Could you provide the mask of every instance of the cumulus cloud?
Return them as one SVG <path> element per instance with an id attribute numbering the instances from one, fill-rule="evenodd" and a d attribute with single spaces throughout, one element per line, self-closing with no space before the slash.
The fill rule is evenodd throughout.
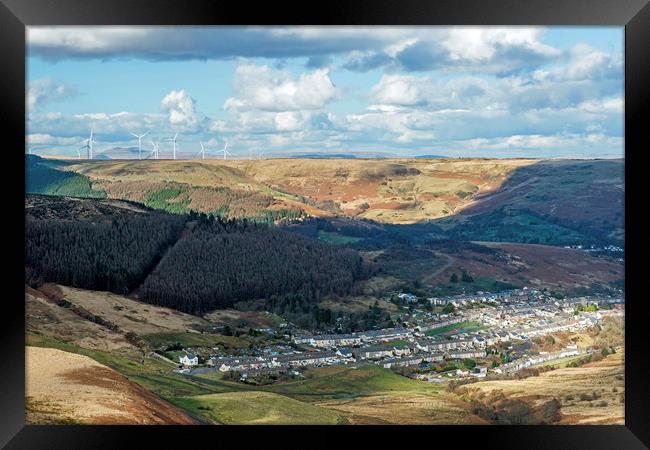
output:
<path id="1" fill-rule="evenodd" d="M 232 110 L 248 110 L 255 109 L 265 111 L 291 111 L 320 109 L 337 96 L 337 90 L 330 78 L 328 69 L 319 69 L 301 74 L 297 79 L 288 72 L 275 70 L 268 67 L 246 63 L 240 65 L 236 70 L 234 77 L 234 86 L 235 96 L 225 101 L 224 108 Z"/>
<path id="2" fill-rule="evenodd" d="M 543 33 L 543 29 L 530 27 L 520 28 L 467 27 L 451 28 L 447 37 L 441 44 L 448 50 L 450 59 L 480 62 L 486 62 L 494 59 L 498 56 L 508 56 L 504 53 L 527 55 L 532 58 L 537 57 L 543 59 L 561 56 L 561 51 L 543 43 L 540 39 Z"/>
<path id="3" fill-rule="evenodd" d="M 384 75 L 381 79 L 379 83 L 372 88 L 369 95 L 372 100 L 380 104 L 389 105 L 415 105 L 424 101 L 423 94 L 420 89 L 416 78 L 410 76 L 396 75 Z"/>
<path id="4" fill-rule="evenodd" d="M 167 112 L 169 124 L 178 129 L 194 129 L 203 119 L 202 115 L 197 112 L 195 106 L 195 100 L 184 90 L 172 90 L 162 99 L 160 107 L 162 111 Z"/>
<path id="5" fill-rule="evenodd" d="M 71 97 L 77 94 L 77 92 L 75 88 L 63 83 L 56 82 L 50 77 L 45 77 L 29 82 L 27 96 L 27 107 L 30 112 L 37 110 L 43 105 L 47 103 L 58 101 Z"/>
<path id="6" fill-rule="evenodd" d="M 92 113 L 69 115 L 64 115 L 59 113 L 35 114 L 30 117 L 28 127 L 31 133 L 36 135 L 43 134 L 66 138 L 75 137 L 80 140 L 86 138 L 91 129 L 103 140 L 113 142 L 132 140 L 131 131 L 142 132 L 149 130 L 162 131 L 168 129 L 167 118 L 164 114 L 139 114 L 127 112 L 119 112 L 114 114 L 100 113 Z"/>
<path id="7" fill-rule="evenodd" d="M 74 138 L 67 138 L 55 136 L 48 134 L 35 133 L 33 134 L 28 134 L 26 137 L 27 143 L 30 145 L 73 145 L 79 143 L 78 139 Z"/>

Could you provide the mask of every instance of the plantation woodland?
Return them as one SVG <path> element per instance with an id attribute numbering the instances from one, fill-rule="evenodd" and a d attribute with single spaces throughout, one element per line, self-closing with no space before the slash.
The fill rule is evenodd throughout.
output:
<path id="1" fill-rule="evenodd" d="M 301 311 L 306 308 L 311 315 L 313 305 L 326 295 L 344 295 L 350 292 L 355 281 L 363 276 L 362 260 L 357 252 L 246 220 L 224 219 L 203 214 L 172 215 L 160 212 L 120 215 L 99 220 L 38 219 L 48 214 L 27 215 L 26 238 L 26 282 L 33 285 L 45 282 L 54 282 L 75 287 L 119 293 L 136 293 L 143 301 L 199 315 L 213 309 L 229 307 L 238 302 L 262 299 L 273 299 L 270 303 L 279 308 Z"/>

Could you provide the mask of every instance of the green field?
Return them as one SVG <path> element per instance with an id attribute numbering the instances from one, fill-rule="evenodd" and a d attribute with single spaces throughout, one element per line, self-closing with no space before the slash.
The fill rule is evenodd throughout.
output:
<path id="1" fill-rule="evenodd" d="M 340 414 L 334 411 L 292 399 L 281 395 L 265 392 L 246 392 L 213 394 L 179 398 L 174 399 L 173 403 L 189 411 L 194 414 L 199 415 L 215 423 L 222 424 L 322 424 L 343 424 L 348 423 Z"/>
<path id="2" fill-rule="evenodd" d="M 476 330 L 481 328 L 480 323 L 473 321 L 466 321 L 460 323 L 448 325 L 443 327 L 433 329 L 426 332 L 425 335 L 429 336 L 433 336 L 442 334 L 450 332 L 458 329 L 458 333 L 465 332 L 469 330 Z"/>

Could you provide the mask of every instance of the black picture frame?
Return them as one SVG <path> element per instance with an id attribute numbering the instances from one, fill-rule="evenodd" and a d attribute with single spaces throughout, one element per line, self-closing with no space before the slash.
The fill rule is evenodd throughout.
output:
<path id="1" fill-rule="evenodd" d="M 13 449 L 40 448 L 125 448 L 144 438 L 149 448 L 156 442 L 164 448 L 203 445 L 199 439 L 210 445 L 265 445 L 271 443 L 301 447 L 345 445 L 354 438 L 380 440 L 383 444 L 412 445 L 424 438 L 426 445 L 479 446 L 484 448 L 633 449 L 650 447 L 650 405 L 647 386 L 650 365 L 642 279 L 644 249 L 642 211 L 643 189 L 644 169 L 641 159 L 647 148 L 644 117 L 650 116 L 650 7 L 647 0 L 459 0 L 444 2 L 405 0 L 346 1 L 332 4 L 280 2 L 251 3 L 210 0 L 0 0 L 0 42 L 2 67 L 0 71 L 1 115 L 7 130 L 2 136 L 5 190 L 4 207 L 17 210 L 6 215 L 4 222 L 10 226 L 5 232 L 6 287 L 2 311 L 0 371 L 3 381 L 0 385 L 0 445 Z M 626 247 L 626 394 L 624 426 L 528 426 L 524 427 L 468 426 L 404 427 L 337 427 L 324 433 L 317 427 L 224 427 L 26 426 L 24 410 L 25 374 L 25 321 L 23 273 L 24 235 L 24 193 L 24 157 L 18 150 L 25 145 L 25 27 L 32 25 L 245 25 L 327 25 L 608 25 L 625 26 L 625 156 L 634 162 L 625 164 L 626 239 L 633 244 Z"/>

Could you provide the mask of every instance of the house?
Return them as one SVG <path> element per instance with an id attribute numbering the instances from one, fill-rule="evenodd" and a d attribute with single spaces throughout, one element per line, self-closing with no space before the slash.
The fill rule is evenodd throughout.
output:
<path id="1" fill-rule="evenodd" d="M 392 329 L 387 329 L 371 331 L 365 331 L 358 334 L 363 342 L 367 342 L 388 341 L 400 339 L 408 337 L 411 335 L 410 331 L 404 328 L 390 328 Z"/>
<path id="2" fill-rule="evenodd" d="M 422 362 L 422 358 L 418 357 L 411 357 L 407 358 L 391 358 L 383 360 L 381 363 L 384 368 L 399 367 L 404 367 L 416 365 L 420 364 Z"/>
<path id="3" fill-rule="evenodd" d="M 408 302 L 417 302 L 417 296 L 413 295 L 415 294 L 407 293 L 400 293 L 397 297 Z"/>
<path id="4" fill-rule="evenodd" d="M 444 360 L 444 353 L 440 352 L 434 352 L 430 353 L 425 353 L 421 355 L 424 362 L 439 362 Z"/>
<path id="5" fill-rule="evenodd" d="M 411 349 L 408 347 L 393 347 L 393 353 L 397 356 L 399 357 L 409 355 L 411 354 Z"/>
<path id="6" fill-rule="evenodd" d="M 195 354 L 189 353 L 186 354 L 181 356 L 180 355 L 179 360 L 180 364 L 187 367 L 198 365 L 198 358 Z"/>
<path id="7" fill-rule="evenodd" d="M 482 377 L 486 377 L 487 375 L 487 367 L 483 366 L 475 366 L 471 374 L 473 376 L 481 378 Z"/>
<path id="8" fill-rule="evenodd" d="M 393 348 L 391 347 L 373 346 L 375 347 L 367 347 L 353 350 L 354 356 L 358 359 L 373 359 L 385 357 L 393 357 Z"/>
<path id="9" fill-rule="evenodd" d="M 449 353 L 449 357 L 453 359 L 459 359 L 478 358 L 486 356 L 486 350 L 476 350 L 472 349 L 470 350 L 462 350 Z"/>

